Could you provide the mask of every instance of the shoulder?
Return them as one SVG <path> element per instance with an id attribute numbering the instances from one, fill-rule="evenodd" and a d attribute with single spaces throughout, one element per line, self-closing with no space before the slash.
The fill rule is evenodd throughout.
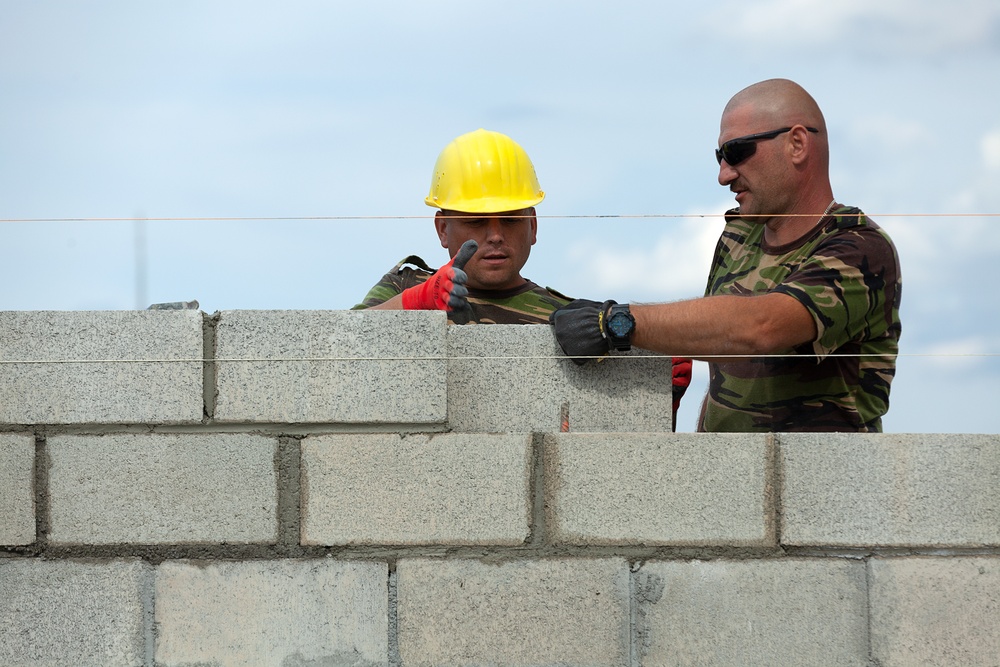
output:
<path id="1" fill-rule="evenodd" d="M 574 299 L 548 286 L 543 287 L 535 285 L 534 289 L 545 296 L 564 303 L 559 305 L 566 305 Z"/>
<path id="2" fill-rule="evenodd" d="M 402 275 L 407 272 L 432 274 L 433 271 L 421 257 L 414 255 L 410 255 L 397 263 L 389 273 L 397 275 Z"/>
<path id="3" fill-rule="evenodd" d="M 893 241 L 887 232 L 856 207 L 843 206 L 831 212 L 831 220 L 824 229 L 819 246 L 824 254 L 848 255 L 861 254 L 867 257 L 883 257 L 886 263 L 898 263 L 898 257 Z"/>

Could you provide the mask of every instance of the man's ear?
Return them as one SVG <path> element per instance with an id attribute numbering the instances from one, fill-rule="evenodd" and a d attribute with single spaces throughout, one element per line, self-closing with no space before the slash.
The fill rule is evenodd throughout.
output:
<path id="1" fill-rule="evenodd" d="M 794 164 L 799 164 L 804 161 L 809 152 L 811 139 L 810 134 L 804 126 L 800 125 L 795 125 L 789 134 L 789 156 Z"/>
<path id="2" fill-rule="evenodd" d="M 434 223 L 437 234 L 438 234 L 440 243 L 443 248 L 448 248 L 446 228 L 448 222 L 442 211 L 439 210 L 435 215 Z"/>

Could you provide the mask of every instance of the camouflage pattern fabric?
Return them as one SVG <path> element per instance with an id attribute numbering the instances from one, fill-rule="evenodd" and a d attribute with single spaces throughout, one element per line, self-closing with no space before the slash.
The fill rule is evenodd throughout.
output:
<path id="1" fill-rule="evenodd" d="M 549 288 L 544 288 L 528 280 L 525 285 L 509 290 L 498 291 L 469 289 L 468 299 L 472 311 L 449 313 L 449 322 L 460 324 L 548 324 L 549 313 L 568 303 L 571 299 Z M 423 282 L 434 272 L 418 256 L 409 256 L 398 264 L 369 291 L 362 303 L 354 306 L 352 310 L 369 308 L 384 302 L 408 288 Z"/>
<path id="2" fill-rule="evenodd" d="M 794 355 L 710 364 L 710 384 L 698 430 L 707 431 L 836 431 L 881 432 L 881 417 L 887 412 L 901 328 L 899 313 L 901 278 L 897 253 L 890 237 L 858 209 L 840 206 L 819 223 L 815 231 L 798 241 L 782 247 L 767 247 L 763 240 L 764 225 L 740 219 L 735 209 L 727 213 L 726 226 L 719 241 L 705 295 L 749 295 L 778 292 L 793 296 L 811 312 L 818 334 L 817 339 L 792 351 Z"/>

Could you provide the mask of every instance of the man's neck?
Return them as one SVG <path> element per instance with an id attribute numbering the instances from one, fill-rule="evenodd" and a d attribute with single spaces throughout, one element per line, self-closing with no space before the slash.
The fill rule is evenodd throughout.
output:
<path id="1" fill-rule="evenodd" d="M 819 212 L 814 212 L 776 216 L 765 223 L 764 240 L 769 246 L 783 246 L 798 240 L 812 231 L 829 212 L 834 203 L 832 196 L 822 203 L 814 203 L 804 209 Z"/>

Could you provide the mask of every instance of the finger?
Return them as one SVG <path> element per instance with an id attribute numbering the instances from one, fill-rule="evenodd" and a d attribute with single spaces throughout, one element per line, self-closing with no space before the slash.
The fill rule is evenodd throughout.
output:
<path id="1" fill-rule="evenodd" d="M 478 250 L 478 245 L 476 241 L 470 239 L 463 244 L 454 259 L 452 264 L 455 269 L 463 269 L 466 264 Z"/>
<path id="2" fill-rule="evenodd" d="M 469 307 L 469 304 L 467 300 L 468 289 L 462 285 L 455 285 L 450 294 L 448 304 L 448 311 L 460 310 Z"/>
<path id="3" fill-rule="evenodd" d="M 572 312 L 584 308 L 597 308 L 601 306 L 600 302 L 583 299 L 576 299 L 549 314 L 549 323 L 555 325 L 559 318 Z"/>
<path id="4" fill-rule="evenodd" d="M 467 278 L 466 272 L 459 268 L 454 268 L 452 274 L 449 291 L 447 296 L 448 304 L 448 310 L 453 311 L 460 310 L 469 306 L 466 298 L 468 294 L 468 290 L 466 286 Z"/>

